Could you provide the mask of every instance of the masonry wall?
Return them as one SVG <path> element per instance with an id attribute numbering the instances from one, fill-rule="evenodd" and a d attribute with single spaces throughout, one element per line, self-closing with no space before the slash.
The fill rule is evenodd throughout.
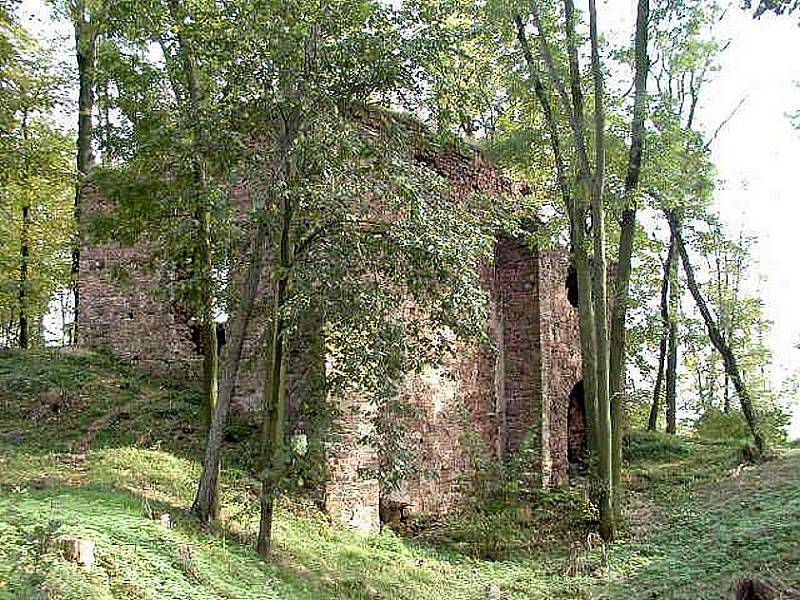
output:
<path id="1" fill-rule="evenodd" d="M 110 204 L 104 194 L 91 181 L 84 190 L 80 228 L 81 237 L 78 323 L 79 327 L 79 342 L 85 346 L 107 349 L 121 358 L 155 373 L 189 379 L 197 378 L 199 358 L 195 350 L 188 324 L 177 311 L 173 310 L 157 295 L 162 286 L 157 274 L 149 267 L 149 254 L 146 248 L 113 242 L 96 245 L 88 242 L 92 216 L 110 209 Z"/>
<path id="2" fill-rule="evenodd" d="M 569 259 L 566 251 L 537 252 L 521 241 L 500 236 L 493 261 L 482 268 L 481 278 L 489 297 L 487 329 L 493 344 L 462 343 L 459 351 L 446 365 L 406 379 L 401 395 L 418 409 L 419 418 L 409 421 L 409 441 L 416 450 L 417 475 L 404 482 L 399 491 L 380 490 L 376 480 L 363 478 L 363 472 L 377 465 L 376 451 L 362 441 L 371 433 L 368 416 L 373 407 L 369 399 L 356 396 L 334 400 L 340 412 L 339 437 L 330 450 L 329 482 L 322 491 L 324 504 L 333 517 L 365 530 L 378 527 L 378 505 L 381 495 L 409 502 L 417 513 L 447 512 L 470 498 L 477 457 L 497 461 L 508 460 L 523 447 L 533 450 L 530 471 L 536 485 L 562 484 L 567 478 L 567 399 L 580 371 L 577 312 L 566 300 L 565 279 Z M 86 196 L 82 226 L 80 335 L 83 345 L 107 347 L 116 354 L 152 371 L 192 379 L 198 376 L 199 360 L 186 319 L 157 297 L 158 277 L 146 268 L 147 250 L 113 243 L 93 246 L 85 235 L 90 213 L 110 208 L 99 191 L 91 187 Z M 463 203 L 474 192 L 490 195 L 521 193 L 476 151 L 454 149 L 418 151 L 414 158 L 449 179 L 453 202 Z M 300 408 L 303 398 L 314 393 L 304 383 L 325 370 L 320 342 L 322 324 L 309 318 L 310 328 L 300 334 L 293 347 L 299 369 L 289 374 L 290 433 L 307 431 Z M 233 402 L 234 410 L 252 413 L 260 408 L 264 368 L 263 348 L 265 320 L 258 318 L 251 321 L 245 343 L 245 358 Z M 251 204 L 246 185 L 232 190 L 243 211 Z M 260 302 L 266 306 L 270 298 L 269 276 L 265 272 Z M 130 284 L 120 283 L 115 276 L 124 265 Z"/>
<path id="3" fill-rule="evenodd" d="M 567 300 L 566 283 L 569 255 L 565 250 L 535 251 L 525 242 L 502 236 L 497 241 L 493 263 L 485 267 L 482 281 L 490 296 L 487 329 L 493 345 L 465 344 L 448 364 L 408 379 L 403 396 L 421 412 L 421 417 L 410 423 L 410 442 L 415 448 L 419 475 L 406 481 L 400 490 L 386 494 L 390 500 L 411 504 L 410 512 L 441 513 L 461 506 L 472 497 L 476 457 L 496 461 L 510 461 L 523 450 L 528 461 L 524 469 L 532 485 L 543 487 L 567 483 L 569 435 L 568 420 L 569 393 L 580 378 L 581 366 L 577 311 Z"/>
<path id="4" fill-rule="evenodd" d="M 578 309 L 570 304 L 567 297 L 566 280 L 571 258 L 565 250 L 549 250 L 538 252 L 540 313 L 543 382 L 541 391 L 544 405 L 549 408 L 549 428 L 552 433 L 549 437 L 550 455 L 550 485 L 560 485 L 568 482 L 568 466 L 569 427 L 568 418 L 569 394 L 582 375 L 578 314 Z"/>

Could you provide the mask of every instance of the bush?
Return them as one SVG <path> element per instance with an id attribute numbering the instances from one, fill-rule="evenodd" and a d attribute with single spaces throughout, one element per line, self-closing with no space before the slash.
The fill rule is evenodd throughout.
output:
<path id="1" fill-rule="evenodd" d="M 625 437 L 623 450 L 625 461 L 632 462 L 644 460 L 659 461 L 664 461 L 687 456 L 691 450 L 682 439 L 674 435 L 659 432 L 643 431 L 629 431 Z"/>
<path id="2" fill-rule="evenodd" d="M 710 408 L 695 422 L 695 432 L 701 437 L 718 440 L 722 439 L 749 440 L 751 435 L 748 425 L 740 410 L 732 410 L 727 413 L 717 408 Z M 763 402 L 758 408 L 757 415 L 758 426 L 768 444 L 781 444 L 786 442 L 787 436 L 786 431 L 789 421 L 789 413 L 776 403 L 771 403 L 765 406 Z"/>
<path id="3" fill-rule="evenodd" d="M 725 439 L 744 440 L 750 438 L 750 433 L 745 419 L 740 411 L 731 411 L 727 413 L 717 408 L 710 408 L 704 412 L 695 424 L 695 430 L 698 436 L 709 439 Z"/>

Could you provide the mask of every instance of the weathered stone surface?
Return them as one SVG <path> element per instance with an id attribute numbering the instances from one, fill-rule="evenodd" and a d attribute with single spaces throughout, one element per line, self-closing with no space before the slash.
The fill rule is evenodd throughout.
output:
<path id="1" fill-rule="evenodd" d="M 127 246 L 117 242 L 94 244 L 89 242 L 88 230 L 93 214 L 110 209 L 109 202 L 95 184 L 89 182 L 83 196 L 80 228 L 81 238 L 79 294 L 80 298 L 78 321 L 80 329 L 79 340 L 83 346 L 106 349 L 118 356 L 155 373 L 191 379 L 197 377 L 199 358 L 194 349 L 188 325 L 157 296 L 161 286 L 156 274 L 148 268 L 149 260 L 147 249 L 140 246 Z"/>
<path id="2" fill-rule="evenodd" d="M 329 447 L 328 466 L 328 480 L 325 487 L 325 509 L 332 518 L 361 531 L 376 532 L 380 530 L 380 516 L 379 511 L 380 485 L 374 475 L 377 464 L 377 457 L 375 449 L 364 441 L 373 433 L 372 424 L 376 409 L 367 397 L 349 396 L 337 399 L 340 416 L 336 442 Z"/>
<path id="3" fill-rule="evenodd" d="M 473 493 L 470 488 L 477 451 L 492 460 L 508 460 L 524 446 L 529 449 L 532 483 L 541 486 L 560 484 L 567 480 L 569 393 L 581 376 L 577 312 L 567 298 L 568 253 L 563 250 L 536 251 L 520 240 L 499 236 L 493 263 L 484 265 L 481 278 L 489 297 L 488 331 L 493 346 L 463 343 L 449 363 L 407 378 L 401 389 L 403 398 L 417 407 L 420 417 L 408 423 L 419 473 L 392 495 L 392 500 L 408 504 L 414 513 L 442 513 L 458 506 Z M 147 248 L 115 244 L 93 245 L 85 234 L 91 212 L 109 208 L 101 192 L 92 186 L 87 192 L 83 211 L 79 323 L 81 343 L 90 347 L 106 347 L 119 356 L 153 371 L 189 379 L 198 378 L 200 364 L 187 319 L 158 298 L 159 279 L 147 266 Z M 375 409 L 366 398 L 333 399 L 341 413 L 340 431 L 329 455 L 329 478 L 322 497 L 331 516 L 361 529 L 378 530 L 380 491 L 377 480 L 363 477 L 377 466 L 376 451 L 363 440 L 372 434 L 370 416 Z M 449 182 L 453 202 L 465 202 L 472 193 L 520 195 L 521 191 L 477 152 L 443 148 L 419 150 L 413 158 L 442 174 Z M 322 322 L 309 318 L 306 330 L 299 332 L 292 350 L 296 367 L 289 375 L 289 434 L 304 432 L 306 425 L 298 408 L 300 398 L 320 391 L 309 388 L 308 382 L 324 376 L 324 354 L 320 343 Z M 259 411 L 265 369 L 263 353 L 264 319 L 252 320 L 245 341 L 243 367 L 237 381 L 233 410 Z M 231 188 L 232 197 L 244 210 L 252 204 L 246 184 Z M 270 301 L 271 285 L 265 273 L 260 302 L 265 305 Z M 126 277 L 114 277 L 123 266 Z"/>
<path id="4" fill-rule="evenodd" d="M 557 486 L 568 481 L 568 417 L 569 395 L 574 386 L 581 378 L 581 362 L 578 311 L 568 300 L 567 280 L 570 261 L 569 254 L 561 249 L 538 252 L 539 264 L 539 287 L 540 309 L 539 317 L 541 336 L 539 342 L 542 354 L 542 389 L 543 405 L 549 408 L 550 483 Z"/>

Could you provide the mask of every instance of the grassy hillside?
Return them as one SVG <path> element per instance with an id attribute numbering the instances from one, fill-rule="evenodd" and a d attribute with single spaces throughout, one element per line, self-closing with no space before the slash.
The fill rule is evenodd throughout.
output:
<path id="1" fill-rule="evenodd" d="M 560 542 L 560 529 L 548 527 L 567 505 L 580 512 L 575 496 L 564 492 L 543 497 L 526 520 L 507 511 L 474 513 L 457 520 L 433 524 L 410 538 L 389 532 L 366 537 L 331 524 L 314 507 L 287 500 L 282 503 L 277 521 L 275 562 L 266 566 L 249 548 L 258 519 L 252 480 L 246 475 L 248 424 L 232 424 L 223 487 L 226 528 L 204 531 L 185 511 L 193 496 L 202 439 L 194 427 L 200 408 L 196 391 L 142 375 L 108 358 L 86 353 L 0 352 L 0 598 L 100 598 L 481 599 L 493 585 L 508 599 L 557 598 L 720 598 L 735 575 L 757 573 L 800 587 L 800 452 L 788 451 L 781 458 L 758 467 L 738 467 L 736 445 L 642 435 L 634 436 L 629 447 L 630 529 L 624 538 L 606 548 L 580 549 L 574 539 Z M 61 557 L 53 540 L 64 533 L 95 539 L 97 563 L 89 573 Z M 169 530 L 157 521 L 166 512 L 174 523 Z M 579 526 L 562 534 L 575 536 Z"/>

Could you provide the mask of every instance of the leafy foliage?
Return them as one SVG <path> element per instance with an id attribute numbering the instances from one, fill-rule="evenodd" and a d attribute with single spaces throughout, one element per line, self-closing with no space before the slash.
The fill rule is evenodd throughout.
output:
<path id="1" fill-rule="evenodd" d="M 44 319 L 54 294 L 68 285 L 70 264 L 70 244 L 74 230 L 72 198 L 71 138 L 54 124 L 53 112 L 61 101 L 63 76 L 52 55 L 36 43 L 12 21 L 4 32 L 8 51 L 0 64 L 0 207 L 0 346 L 15 345 L 19 338 L 20 319 L 24 316 L 29 323 L 31 343 L 44 343 Z"/>

